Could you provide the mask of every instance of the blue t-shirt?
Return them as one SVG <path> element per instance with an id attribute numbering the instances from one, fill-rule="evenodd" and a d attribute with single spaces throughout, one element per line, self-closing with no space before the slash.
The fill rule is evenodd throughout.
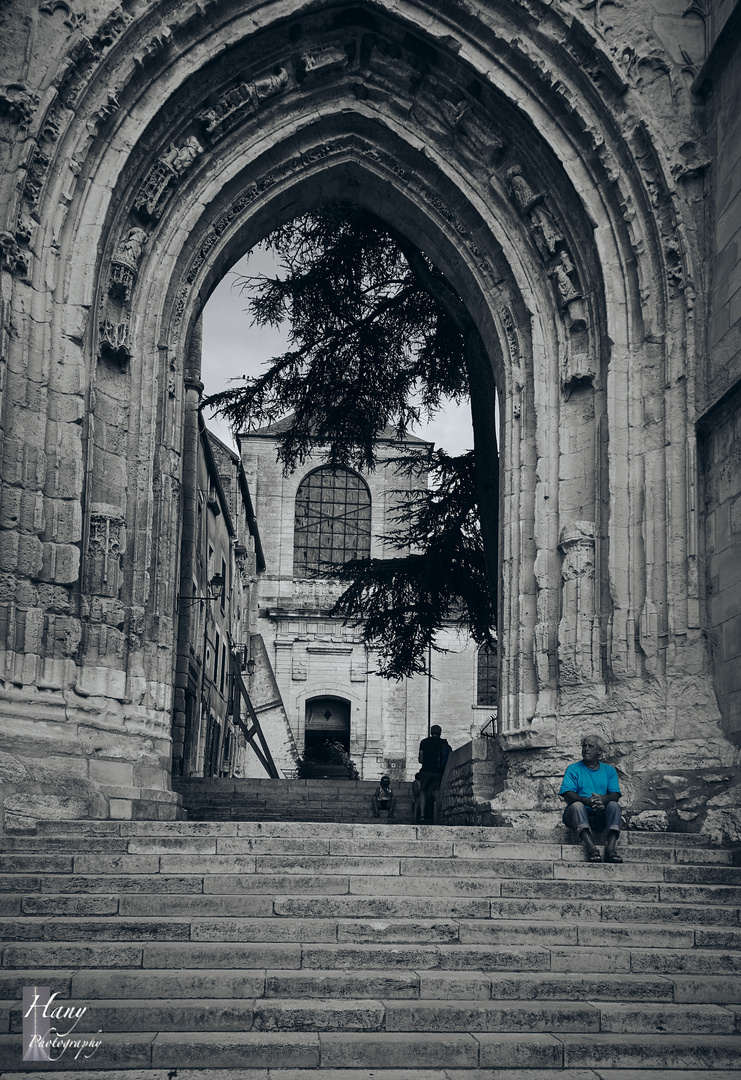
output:
<path id="1" fill-rule="evenodd" d="M 580 797 L 588 798 L 593 794 L 604 795 L 609 792 L 620 792 L 618 776 L 614 767 L 601 761 L 597 770 L 590 770 L 583 762 L 579 761 L 568 766 L 561 784 L 559 795 L 569 791 L 575 792 Z M 594 812 L 591 807 L 585 807 L 590 812 Z"/>

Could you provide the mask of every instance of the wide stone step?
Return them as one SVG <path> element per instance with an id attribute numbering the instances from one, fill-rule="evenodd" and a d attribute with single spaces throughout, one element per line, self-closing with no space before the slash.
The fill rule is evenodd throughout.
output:
<path id="1" fill-rule="evenodd" d="M 482 1075 L 488 1080 L 552 1080 L 554 1069 L 487 1068 L 484 1074 L 458 1069 L 337 1069 L 317 1068 L 311 1070 L 311 1080 L 465 1080 L 471 1076 Z M 741 1069 L 716 1069 L 689 1070 L 657 1069 L 651 1071 L 651 1080 L 740 1080 Z M 591 1069 L 565 1068 L 554 1073 L 561 1080 L 637 1080 L 637 1072 L 633 1070 L 599 1068 L 599 1073 Z M 304 1070 L 239 1068 L 238 1080 L 305 1080 L 306 1074 Z M 115 1075 L 117 1080 L 172 1080 L 172 1070 L 161 1069 L 117 1069 Z M 179 1074 L 187 1080 L 227 1080 L 237 1080 L 233 1075 L 218 1069 L 200 1069 Z M 83 1075 L 93 1080 L 110 1080 L 110 1072 L 88 1068 Z M 68 1080 L 81 1074 L 55 1068 L 55 1075 L 62 1080 Z M 5 1080 L 19 1080 L 28 1073 L 3 1073 Z"/>
<path id="2" fill-rule="evenodd" d="M 689 949 L 696 945 L 718 948 L 741 949 L 741 934 L 737 909 L 698 909 L 708 915 L 704 922 L 699 919 L 672 919 L 676 909 L 670 906 L 667 918 L 641 922 L 644 911 L 640 905 L 620 906 L 624 922 L 600 917 L 600 905 L 554 905 L 546 910 L 522 911 L 512 920 L 508 905 L 500 915 L 488 918 L 485 910 L 437 915 L 423 909 L 418 917 L 408 911 L 405 916 L 389 914 L 387 903 L 378 898 L 378 912 L 359 905 L 353 917 L 343 917 L 342 910 L 333 910 L 340 898 L 327 898 L 327 917 L 291 916 L 301 902 L 276 898 L 274 905 L 279 914 L 254 917 L 232 915 L 98 918 L 91 916 L 0 919 L 0 941 L 29 942 L 115 941 L 122 942 L 169 941 L 266 941 L 438 943 L 458 941 L 465 943 L 521 943 L 602 945 L 640 945 L 644 947 Z M 726 927 L 722 919 L 726 911 L 732 912 L 734 923 Z M 420 902 L 420 909 L 441 906 L 439 901 Z M 479 905 L 486 901 L 464 901 L 460 904 Z"/>
<path id="3" fill-rule="evenodd" d="M 363 998 L 281 998 L 99 999 L 90 1004 L 76 1025 L 76 1032 L 135 1032 L 149 1026 L 159 1031 L 238 1031 L 445 1032 L 613 1032 L 618 1034 L 668 1032 L 729 1035 L 736 1031 L 737 1016 L 734 1010 L 715 1005 L 657 1003 L 645 1002 L 634 1004 L 578 1001 L 406 1001 Z M 22 1003 L 0 1002 L 0 1013 L 10 1011 L 10 1032 L 21 1032 L 24 1025 Z"/>
<path id="4" fill-rule="evenodd" d="M 650 885 L 741 887 L 741 867 L 673 865 L 628 861 L 622 864 L 593 864 L 562 859 L 536 859 L 498 858 L 496 849 L 486 857 L 470 858 L 418 855 L 370 855 L 342 853 L 326 854 L 320 851 L 324 841 L 315 841 L 313 853 L 270 854 L 257 852 L 220 854 L 188 852 L 122 853 L 83 853 L 74 855 L 8 854 L 0 857 L 0 892 L 18 892 L 22 890 L 73 891 L 65 883 L 77 877 L 98 877 L 109 875 L 117 879 L 139 875 L 212 878 L 216 875 L 269 875 L 312 877 L 317 876 L 451 878 L 480 882 L 488 878 L 565 882 L 571 887 L 582 882 L 588 885 L 626 883 Z M 189 891 L 203 891 L 200 885 L 192 886 Z"/>
<path id="5" fill-rule="evenodd" d="M 516 945 L 506 935 L 503 943 L 470 943 L 318 942 L 208 942 L 174 941 L 131 943 L 107 942 L 55 942 L 7 944 L 2 951 L 3 975 L 14 969 L 30 970 L 116 968 L 172 969 L 253 969 L 392 970 L 496 971 L 625 972 L 632 970 L 647 975 L 741 975 L 741 954 L 679 945 L 658 948 L 642 939 L 636 946 L 615 948 L 596 943 L 591 947 L 543 942 L 537 935 Z"/>
<path id="6" fill-rule="evenodd" d="M 165 905 L 167 897 L 208 894 L 271 895 L 279 894 L 297 897 L 316 895 L 345 895 L 374 897 L 381 889 L 385 897 L 429 897 L 430 877 L 362 875 L 256 874 L 160 875 L 75 874 L 71 876 L 22 874 L 0 875 L 0 914 L 16 913 L 21 898 L 41 894 L 51 898 L 96 893 L 126 896 L 137 894 L 160 897 Z M 435 883 L 435 894 L 439 897 L 538 899 L 559 901 L 584 900 L 659 902 L 680 905 L 705 904 L 727 906 L 740 904 L 741 890 L 738 886 L 665 884 L 660 882 L 629 882 L 612 879 L 576 881 L 548 879 L 517 879 L 440 877 Z"/>
<path id="7" fill-rule="evenodd" d="M 119 1001 L 124 999 L 299 998 L 346 998 L 464 1000 L 520 1000 L 665 1002 L 728 1005 L 741 1003 L 741 975 L 689 976 L 654 976 L 647 974 L 591 972 L 579 974 L 554 971 L 465 971 L 369 969 L 349 970 L 327 969 L 163 969 L 35 970 L 0 969 L 0 1000 L 11 1002 L 21 997 L 23 986 L 35 983 L 48 986 L 63 999 L 91 1001 L 109 998 Z M 507 957 L 514 966 L 529 966 L 532 960 L 525 955 L 519 963 L 511 954 Z"/>
<path id="8" fill-rule="evenodd" d="M 371 1069 L 487 1069 L 487 1080 L 492 1077 L 491 1069 L 538 1069 L 550 1071 L 568 1069 L 629 1069 L 637 1077 L 647 1069 L 734 1069 L 738 1063 L 738 1036 L 707 1035 L 651 1035 L 560 1032 L 558 1036 L 546 1033 L 326 1032 L 192 1032 L 107 1033 L 94 1057 L 82 1067 L 103 1070 L 115 1069 L 120 1076 L 126 1068 L 193 1069 L 239 1069 L 240 1080 L 245 1080 L 244 1068 L 280 1070 L 291 1069 L 352 1069 L 355 1080 Z M 16 1034 L 0 1036 L 0 1068 L 18 1070 L 20 1036 Z"/>
<path id="9" fill-rule="evenodd" d="M 198 835 L 231 836 L 261 835 L 266 836 L 326 836 L 337 839 L 357 836 L 365 838 L 402 836 L 406 838 L 458 840 L 467 842 L 518 843 L 524 848 L 531 843 L 567 843 L 576 848 L 580 846 L 577 837 L 558 822 L 558 815 L 554 814 L 554 828 L 514 830 L 508 827 L 475 826 L 389 825 L 385 822 L 355 823 L 305 823 L 292 821 L 268 822 L 259 819 L 235 822 L 61 820 L 37 822 L 31 837 L 21 836 L 18 840 L 46 837 L 155 836 L 181 836 L 192 837 Z M 685 833 L 623 831 L 620 840 L 621 848 L 693 848 L 711 852 L 732 853 L 732 849 L 719 848 L 702 835 Z"/>

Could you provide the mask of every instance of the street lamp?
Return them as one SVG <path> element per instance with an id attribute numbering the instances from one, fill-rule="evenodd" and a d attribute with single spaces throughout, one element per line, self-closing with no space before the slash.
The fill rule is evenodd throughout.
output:
<path id="1" fill-rule="evenodd" d="M 188 596 L 180 594 L 177 598 L 177 603 L 198 602 L 211 601 L 217 598 L 222 591 L 224 586 L 224 576 L 220 573 L 215 573 L 207 585 L 206 594 L 202 596 L 196 595 L 192 596 Z"/>

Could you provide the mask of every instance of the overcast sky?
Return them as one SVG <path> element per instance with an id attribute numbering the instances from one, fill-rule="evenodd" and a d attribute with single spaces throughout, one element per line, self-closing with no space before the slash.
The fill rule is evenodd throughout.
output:
<path id="1" fill-rule="evenodd" d="M 233 286 L 236 273 L 272 273 L 275 265 L 272 255 L 257 247 L 241 259 L 216 288 L 205 307 L 203 321 L 203 352 L 202 375 L 206 395 L 228 388 L 232 379 L 245 375 L 258 375 L 270 359 L 284 352 L 287 346 L 287 334 L 284 328 L 277 329 L 254 326 L 245 310 L 247 302 Z M 461 406 L 452 404 L 438 414 L 433 421 L 414 430 L 414 434 L 429 440 L 453 455 L 472 448 L 473 440 L 468 402 Z M 229 428 L 224 421 L 210 416 L 206 411 L 205 418 L 209 428 L 228 445 L 236 447 Z"/>

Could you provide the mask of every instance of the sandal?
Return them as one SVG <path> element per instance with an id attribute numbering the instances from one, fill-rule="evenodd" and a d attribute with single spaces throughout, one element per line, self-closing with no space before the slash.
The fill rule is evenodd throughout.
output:
<path id="1" fill-rule="evenodd" d="M 605 861 L 612 863 L 623 863 L 623 858 L 617 851 L 613 850 L 606 850 L 605 855 Z"/>
<path id="2" fill-rule="evenodd" d="M 585 830 L 582 839 L 586 852 L 587 860 L 591 862 L 602 862 L 602 857 L 600 851 L 594 843 L 591 833 L 587 830 Z"/>

